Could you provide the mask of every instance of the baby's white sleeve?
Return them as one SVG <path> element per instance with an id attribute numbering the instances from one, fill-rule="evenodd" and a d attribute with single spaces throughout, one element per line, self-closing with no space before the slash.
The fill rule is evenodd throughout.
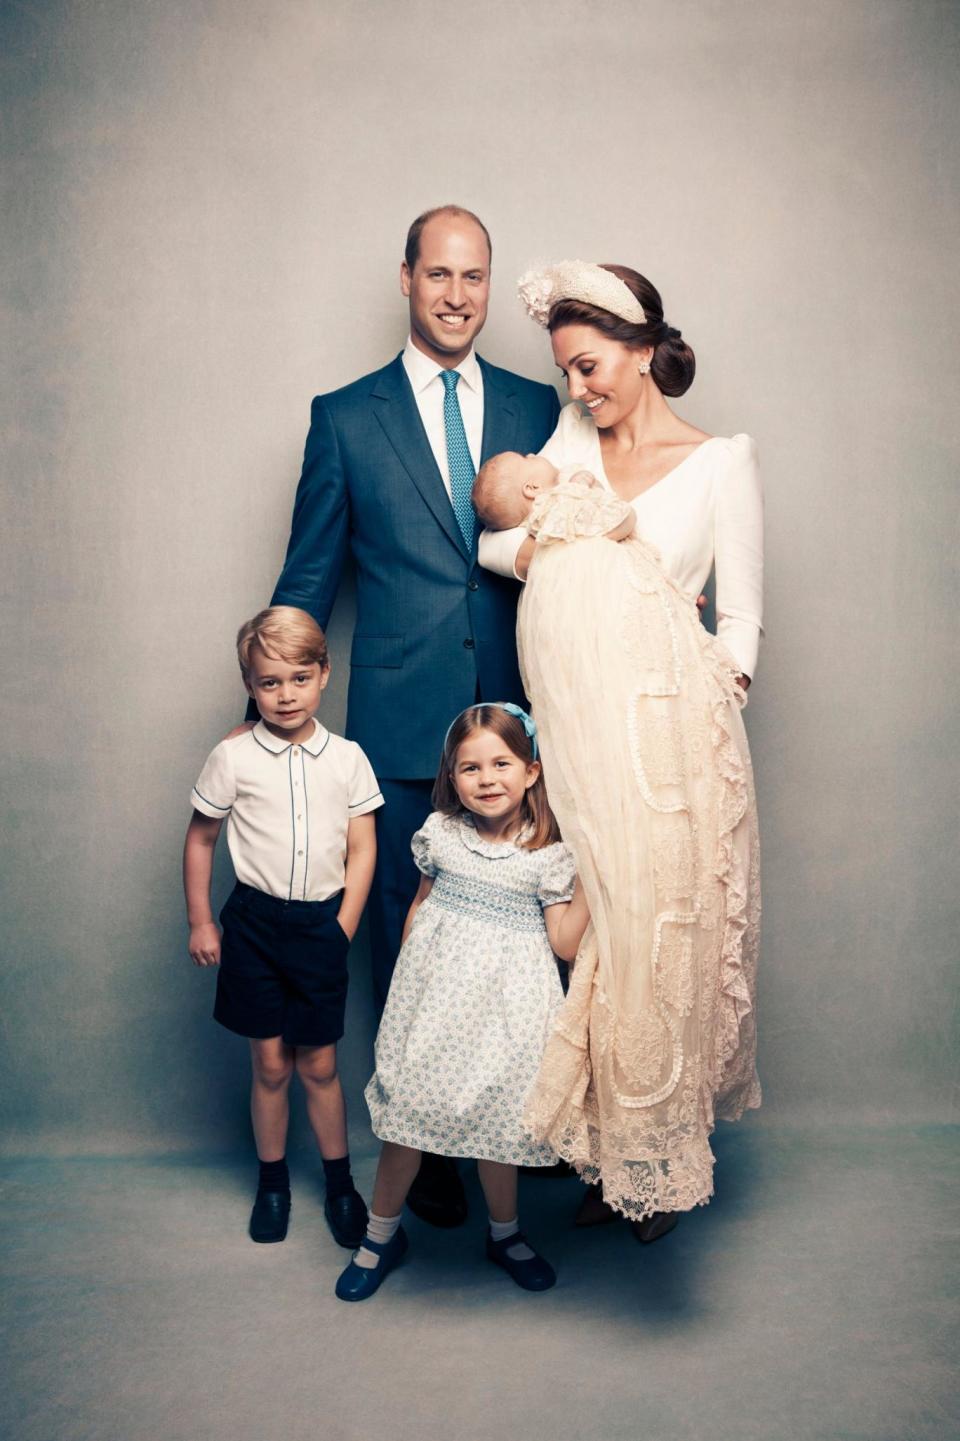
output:
<path id="1" fill-rule="evenodd" d="M 231 749 L 229 741 L 223 741 L 209 754 L 191 794 L 191 803 L 196 810 L 213 819 L 227 819 L 236 798 L 236 778 L 231 756 Z"/>
<path id="2" fill-rule="evenodd" d="M 719 481 L 716 501 L 714 546 L 715 552 L 717 633 L 743 673 L 752 678 L 755 673 L 762 627 L 763 559 L 763 498 L 755 444 L 749 436 L 739 435 L 731 442 L 733 448 L 729 468 Z"/>

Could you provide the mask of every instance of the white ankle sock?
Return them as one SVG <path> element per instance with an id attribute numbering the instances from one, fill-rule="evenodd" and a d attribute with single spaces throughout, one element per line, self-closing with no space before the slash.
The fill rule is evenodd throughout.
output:
<path id="1" fill-rule="evenodd" d="M 519 1220 L 516 1216 L 512 1221 L 504 1222 L 497 1222 L 490 1218 L 489 1224 L 492 1241 L 500 1242 L 519 1232 Z M 518 1245 L 507 1247 L 507 1255 L 513 1260 L 528 1260 L 533 1259 L 535 1254 L 531 1248 L 521 1241 Z"/>
<path id="2" fill-rule="evenodd" d="M 369 1211 L 365 1238 L 380 1244 L 384 1244 L 392 1240 L 400 1226 L 401 1214 L 393 1217 L 384 1217 Z M 362 1245 L 352 1258 L 358 1265 L 371 1269 L 377 1268 L 381 1256 Z"/>

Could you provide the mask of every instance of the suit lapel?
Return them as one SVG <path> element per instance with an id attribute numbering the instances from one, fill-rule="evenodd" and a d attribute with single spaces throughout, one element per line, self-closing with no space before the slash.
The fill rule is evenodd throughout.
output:
<path id="1" fill-rule="evenodd" d="M 478 356 L 483 377 L 484 389 L 484 417 L 481 453 L 481 464 L 492 456 L 516 447 L 518 407 L 516 395 L 502 377 L 503 373 L 490 366 Z"/>
<path id="2" fill-rule="evenodd" d="M 421 419 L 402 361 L 399 356 L 383 370 L 371 396 L 375 415 L 405 469 L 444 532 L 465 558 L 469 559 L 466 547 Z M 484 438 L 486 438 L 486 410 L 485 406 Z"/>

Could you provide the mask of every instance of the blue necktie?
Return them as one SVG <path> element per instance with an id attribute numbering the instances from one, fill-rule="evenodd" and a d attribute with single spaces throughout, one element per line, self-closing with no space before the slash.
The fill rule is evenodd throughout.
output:
<path id="1" fill-rule="evenodd" d="M 456 390 L 460 377 L 459 371 L 441 370 L 440 377 L 445 389 L 443 410 L 452 504 L 459 528 L 463 536 L 468 552 L 472 552 L 475 518 L 471 497 L 475 471 L 468 444 Z"/>

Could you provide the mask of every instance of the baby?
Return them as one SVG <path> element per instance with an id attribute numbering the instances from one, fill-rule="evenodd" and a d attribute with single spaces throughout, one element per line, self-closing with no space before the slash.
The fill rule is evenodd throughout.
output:
<path id="1" fill-rule="evenodd" d="M 473 503 L 479 517 L 489 529 L 504 530 L 527 524 L 534 534 L 540 534 L 539 518 L 547 519 L 542 513 L 564 511 L 566 535 L 556 535 L 556 539 L 573 539 L 575 535 L 605 535 L 608 540 L 621 541 L 634 533 L 636 516 L 632 508 L 604 489 L 592 474 L 578 466 L 567 467 L 561 472 L 543 456 L 505 452 L 491 458 L 482 466 L 474 484 Z M 601 531 L 596 528 L 605 519 L 610 519 L 610 529 Z"/>
<path id="2" fill-rule="evenodd" d="M 738 955 L 748 880 L 733 842 L 734 830 L 751 801 L 750 780 L 739 710 L 743 697 L 733 660 L 699 622 L 695 601 L 665 573 L 656 549 L 634 534 L 635 510 L 594 477 L 576 466 L 558 472 L 545 458 L 506 453 L 486 462 L 475 482 L 474 503 L 483 522 L 496 529 L 525 525 L 535 543 L 518 615 L 517 641 L 522 679 L 537 723 L 544 774 L 563 839 L 573 852 L 592 918 L 572 972 L 570 991 L 548 1040 L 538 1078 L 527 1100 L 525 1121 L 533 1135 L 572 1162 L 586 1180 L 602 1180 L 605 1201 L 630 1217 L 680 1211 L 707 1194 L 712 1158 L 705 1138 L 712 1127 L 714 1097 L 724 1092 L 734 1039 L 750 1006 Z"/>

